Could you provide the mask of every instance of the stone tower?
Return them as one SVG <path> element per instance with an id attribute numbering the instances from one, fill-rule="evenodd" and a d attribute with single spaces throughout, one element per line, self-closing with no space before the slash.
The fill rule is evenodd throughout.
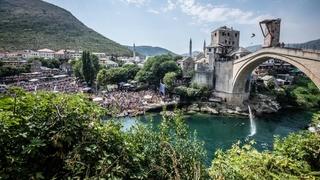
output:
<path id="1" fill-rule="evenodd" d="M 135 42 L 133 45 L 133 57 L 135 58 L 136 57 L 136 53 Z"/>
<path id="2" fill-rule="evenodd" d="M 215 30 L 211 33 L 211 46 L 214 47 L 224 47 L 232 49 L 236 49 L 239 48 L 239 42 L 240 32 L 236 30 L 233 30 L 233 28 L 229 28 L 225 26 L 223 26 Z"/>
<path id="3" fill-rule="evenodd" d="M 206 40 L 204 40 L 203 48 L 203 52 L 205 55 L 206 44 Z"/>
<path id="4" fill-rule="evenodd" d="M 278 19 L 265 20 L 260 22 L 259 24 L 263 35 L 264 37 L 264 42 L 262 46 L 263 47 L 275 47 L 280 45 L 280 29 L 281 19 L 278 18 Z"/>
<path id="5" fill-rule="evenodd" d="M 192 39 L 190 37 L 189 48 L 189 56 L 192 57 Z"/>

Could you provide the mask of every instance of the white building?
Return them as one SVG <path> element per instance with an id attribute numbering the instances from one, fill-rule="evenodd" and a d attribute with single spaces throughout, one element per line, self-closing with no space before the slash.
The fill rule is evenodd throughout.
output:
<path id="1" fill-rule="evenodd" d="M 39 56 L 40 57 L 46 59 L 53 59 L 54 57 L 55 51 L 54 51 L 50 49 L 44 48 L 46 49 L 40 49 L 38 50 Z"/>
<path id="2" fill-rule="evenodd" d="M 92 54 L 98 57 L 99 58 L 105 58 L 106 56 L 106 54 L 105 53 L 101 53 L 93 52 Z"/>

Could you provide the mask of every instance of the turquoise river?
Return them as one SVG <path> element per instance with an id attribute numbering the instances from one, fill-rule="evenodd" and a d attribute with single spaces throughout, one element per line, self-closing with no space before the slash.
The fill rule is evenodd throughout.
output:
<path id="1" fill-rule="evenodd" d="M 197 131 L 198 137 L 200 140 L 204 141 L 207 154 L 206 164 L 210 165 L 214 156 L 214 152 L 218 149 L 227 149 L 231 147 L 231 145 L 239 140 L 242 141 L 253 139 L 257 142 L 255 146 L 258 150 L 271 150 L 273 142 L 274 136 L 278 135 L 282 137 L 286 136 L 290 133 L 306 128 L 311 121 L 312 113 L 304 111 L 281 111 L 276 114 L 270 115 L 266 115 L 262 117 L 255 117 L 256 132 L 253 136 L 249 137 L 250 131 L 250 122 L 249 117 L 225 116 L 219 116 L 204 114 L 197 114 L 185 116 L 186 122 L 189 127 L 191 132 Z M 161 114 L 148 114 L 148 115 L 132 118 L 128 117 L 121 120 L 125 130 L 137 123 L 147 123 L 149 118 L 153 118 L 153 123 L 159 124 L 161 120 Z"/>

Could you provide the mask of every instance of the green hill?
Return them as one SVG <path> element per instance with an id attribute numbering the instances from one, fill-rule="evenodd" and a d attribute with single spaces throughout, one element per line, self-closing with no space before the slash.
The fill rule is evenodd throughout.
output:
<path id="1" fill-rule="evenodd" d="M 11 51 L 15 50 L 32 49 L 48 48 L 56 50 L 61 49 L 79 49 L 100 52 L 104 52 L 108 54 L 129 55 L 133 53 L 127 48 L 105 37 L 89 28 L 72 15 L 72 14 L 64 9 L 40 0 L 0 0 L 0 50 L 7 50 Z"/>
<path id="2" fill-rule="evenodd" d="M 160 47 L 146 46 L 136 46 L 135 48 L 138 53 L 144 56 L 154 56 L 166 54 L 170 54 L 175 56 L 176 54 L 171 51 L 168 50 Z M 133 50 L 133 47 L 131 46 L 126 46 L 131 50 Z"/>

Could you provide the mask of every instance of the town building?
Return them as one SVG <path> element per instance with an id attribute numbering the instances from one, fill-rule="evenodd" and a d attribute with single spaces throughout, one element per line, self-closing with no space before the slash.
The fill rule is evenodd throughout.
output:
<path id="1" fill-rule="evenodd" d="M 207 87 L 211 89 L 215 88 L 216 89 L 223 89 L 225 85 L 224 81 L 218 76 L 228 75 L 223 72 L 229 71 L 226 68 L 225 64 L 232 64 L 232 60 L 240 58 L 250 53 L 249 51 L 242 47 L 239 47 L 240 32 L 231 28 L 225 27 L 227 26 L 223 26 L 211 32 L 211 43 L 207 47 L 205 41 L 204 44 L 203 53 L 198 54 L 195 60 L 194 73 L 193 82 L 199 85 L 199 86 L 203 86 Z M 223 64 L 220 62 L 224 62 Z"/>
<path id="2" fill-rule="evenodd" d="M 41 58 L 48 59 L 52 59 L 56 56 L 53 55 L 55 55 L 55 51 L 54 51 L 50 49 L 44 48 L 46 49 L 39 49 L 37 52 L 39 53 L 39 57 Z"/>

